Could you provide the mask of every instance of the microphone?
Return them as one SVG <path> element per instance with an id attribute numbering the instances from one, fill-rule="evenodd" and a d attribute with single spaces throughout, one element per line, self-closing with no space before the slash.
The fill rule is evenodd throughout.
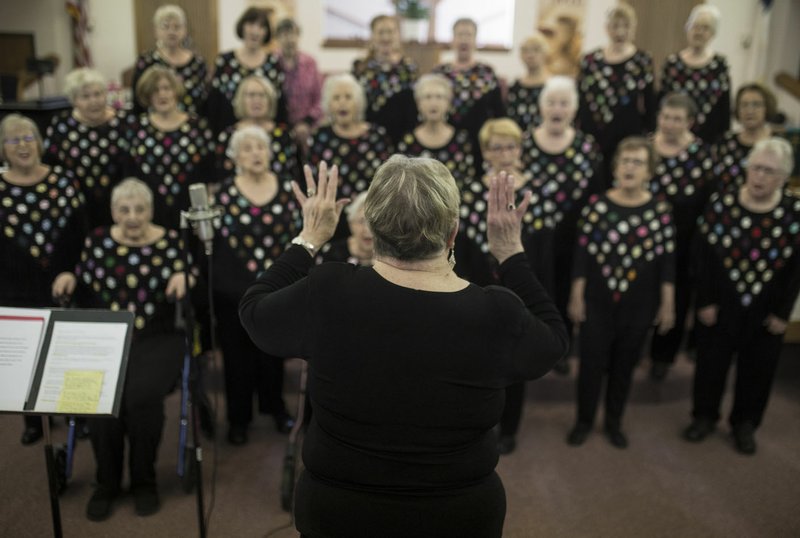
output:
<path id="1" fill-rule="evenodd" d="M 206 255 L 211 255 L 213 250 L 214 224 L 215 219 L 218 219 L 221 213 L 220 208 L 209 208 L 207 189 L 205 184 L 201 183 L 197 183 L 189 186 L 189 194 L 191 207 L 186 217 L 191 223 L 198 238 L 204 243 Z"/>

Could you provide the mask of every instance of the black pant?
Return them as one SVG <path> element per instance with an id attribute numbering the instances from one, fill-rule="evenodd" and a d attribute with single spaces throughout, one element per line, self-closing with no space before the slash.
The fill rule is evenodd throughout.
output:
<path id="1" fill-rule="evenodd" d="M 587 304 L 587 321 L 580 326 L 579 342 L 580 348 L 580 365 L 577 384 L 578 390 L 578 399 L 577 422 L 586 425 L 593 424 L 597 409 L 604 375 L 608 376 L 605 403 L 605 426 L 619 429 L 629 393 L 634 369 L 640 357 L 643 345 L 651 326 L 641 324 L 641 316 L 625 316 L 631 319 L 624 319 L 609 312 L 600 310 L 592 312 Z"/>
<path id="2" fill-rule="evenodd" d="M 733 407 L 729 417 L 729 424 L 734 427 L 746 422 L 758 428 L 767 405 L 783 341 L 783 336 L 770 334 L 763 326 L 763 316 L 751 316 L 739 323 L 729 322 L 722 318 L 716 326 L 708 327 L 698 323 L 697 336 L 698 349 L 693 387 L 693 417 L 717 421 L 720 417 L 720 403 L 724 393 L 727 376 L 735 354 L 737 362 Z"/>
<path id="3" fill-rule="evenodd" d="M 156 485 L 155 465 L 164 423 L 164 398 L 174 386 L 179 375 L 184 355 L 184 334 L 172 333 L 148 337 L 134 342 L 131 347 L 120 414 L 119 418 L 97 418 L 89 420 L 90 436 L 97 464 L 97 481 L 100 486 L 113 490 L 119 490 L 122 478 L 125 435 L 128 435 L 130 480 L 132 489 L 144 485 Z"/>
<path id="4" fill-rule="evenodd" d="M 260 413 L 281 414 L 286 413 L 286 407 L 283 398 L 284 360 L 268 355 L 257 348 L 241 325 L 238 314 L 238 303 L 222 297 L 215 298 L 220 340 L 224 361 L 227 413 L 229 423 L 246 427 L 253 419 L 253 397 L 254 391 L 258 396 L 258 406 Z"/>

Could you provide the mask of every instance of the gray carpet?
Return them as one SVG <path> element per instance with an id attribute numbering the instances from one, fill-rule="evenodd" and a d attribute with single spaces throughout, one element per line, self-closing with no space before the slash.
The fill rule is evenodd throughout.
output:
<path id="1" fill-rule="evenodd" d="M 502 458 L 498 470 L 506 486 L 508 501 L 505 537 L 800 537 L 800 347 L 787 345 L 765 422 L 757 434 L 758 453 L 751 458 L 735 453 L 724 423 L 716 434 L 698 446 L 680 440 L 679 431 L 688 423 L 692 364 L 682 357 L 662 386 L 647 380 L 647 362 L 639 367 L 624 425 L 631 443 L 627 451 L 611 447 L 598 428 L 581 448 L 568 447 L 563 441 L 574 419 L 574 376 L 562 377 L 552 374 L 527 386 L 525 414 L 515 453 Z M 215 503 L 207 535 L 219 537 L 260 537 L 290 521 L 289 515 L 281 510 L 278 491 L 287 437 L 277 434 L 269 417 L 259 416 L 250 431 L 250 444 L 237 449 L 224 442 L 225 427 L 221 425 L 218 446 L 204 440 L 205 497 L 210 502 L 212 465 L 217 455 Z M 93 459 L 88 441 L 79 442 L 72 481 L 59 500 L 65 537 L 192 537 L 198 535 L 195 496 L 184 493 L 176 473 L 178 393 L 168 399 L 168 420 L 158 466 L 162 508 L 158 514 L 144 519 L 135 515 L 131 496 L 121 497 L 108 521 L 94 524 L 83 516 L 92 489 Z M 52 537 L 42 442 L 30 447 L 20 446 L 21 417 L 0 415 L 0 537 Z M 290 362 L 288 388 L 296 391 L 299 366 Z M 59 420 L 53 431 L 54 442 L 65 442 L 67 429 Z M 272 534 L 278 537 L 298 536 L 292 528 Z"/>

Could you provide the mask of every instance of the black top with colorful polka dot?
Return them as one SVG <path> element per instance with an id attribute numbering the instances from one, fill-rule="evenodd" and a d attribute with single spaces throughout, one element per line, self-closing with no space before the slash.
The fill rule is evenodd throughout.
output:
<path id="1" fill-rule="evenodd" d="M 268 133 L 271 139 L 270 152 L 270 167 L 273 172 L 280 177 L 287 176 L 300 182 L 302 178 L 297 146 L 287 126 L 279 123 Z M 230 140 L 236 130 L 236 125 L 232 125 L 219 133 L 216 140 L 215 151 L 215 161 L 214 174 L 216 181 L 220 182 L 235 175 L 236 169 L 234 161 L 226 155 Z"/>
<path id="2" fill-rule="evenodd" d="M 567 241 L 571 250 L 574 240 L 574 230 L 580 214 L 590 195 L 604 191 L 602 163 L 602 155 L 599 147 L 592 136 L 576 130 L 573 140 L 563 152 L 556 154 L 550 153 L 539 147 L 533 135 L 523 138 L 522 164 L 532 178 L 531 182 L 533 193 L 530 211 L 532 215 L 534 229 L 573 230 Z"/>
<path id="3" fill-rule="evenodd" d="M 688 253 L 698 218 L 702 213 L 714 186 L 713 179 L 713 164 L 710 148 L 700 140 L 696 139 L 676 155 L 667 157 L 660 156 L 653 176 L 650 182 L 650 189 L 654 196 L 663 198 L 670 202 L 677 234 L 676 239 L 679 258 Z"/>
<path id="4" fill-rule="evenodd" d="M 76 301 L 82 307 L 134 312 L 135 338 L 174 331 L 175 301 L 166 295 L 167 284 L 175 273 L 184 271 L 185 265 L 182 249 L 182 243 L 176 231 L 166 229 L 163 236 L 150 245 L 140 246 L 127 246 L 111 238 L 111 227 L 101 227 L 92 231 L 86 239 L 77 264 L 74 270 L 78 284 L 75 295 Z"/>
<path id="5" fill-rule="evenodd" d="M 406 133 L 397 144 L 397 152 L 408 156 L 429 158 L 437 160 L 446 166 L 453 176 L 459 189 L 462 190 L 465 185 L 473 181 L 479 181 L 473 155 L 473 150 L 469 135 L 466 131 L 456 129 L 450 140 L 441 147 L 435 148 L 425 146 L 416 136 L 413 131 Z"/>
<path id="6" fill-rule="evenodd" d="M 220 227 L 214 238 L 214 277 L 212 283 L 215 293 L 221 294 L 231 301 L 238 301 L 255 278 L 268 268 L 286 248 L 301 229 L 300 211 L 291 188 L 289 178 L 279 178 L 278 192 L 273 199 L 262 205 L 256 205 L 240 192 L 232 178 L 223 183 L 222 187 L 215 197 L 215 203 L 224 209 Z"/>
<path id="7" fill-rule="evenodd" d="M 125 116 L 120 113 L 107 122 L 96 126 L 89 126 L 77 120 L 69 110 L 53 117 L 50 125 L 47 129 L 43 162 L 54 165 L 61 165 L 73 174 L 79 183 L 86 201 L 87 218 L 90 229 L 111 224 L 110 199 L 111 190 L 123 176 L 128 155 L 128 145 L 125 136 Z"/>
<path id="8" fill-rule="evenodd" d="M 578 123 L 582 130 L 593 135 L 601 146 L 606 157 L 625 136 L 641 135 L 654 129 L 656 106 L 652 57 L 645 52 L 638 49 L 628 60 L 614 64 L 606 62 L 602 49 L 598 49 L 582 57 L 578 85 L 580 100 Z"/>
<path id="9" fill-rule="evenodd" d="M 732 131 L 727 133 L 712 146 L 712 154 L 714 165 L 714 175 L 716 179 L 715 189 L 721 191 L 731 189 L 735 190 L 745 183 L 745 160 L 753 146 L 741 143 L 738 133 Z"/>
<path id="10" fill-rule="evenodd" d="M 544 85 L 532 86 L 525 86 L 519 80 L 514 82 L 509 88 L 507 94 L 507 101 L 506 116 L 515 121 L 520 128 L 524 130 L 532 129 L 539 125 L 542 120 L 539 105 L 539 98 Z"/>
<path id="11" fill-rule="evenodd" d="M 288 115 L 285 98 L 283 94 L 284 73 L 279 60 L 275 55 L 268 53 L 263 64 L 255 68 L 249 68 L 241 64 L 232 50 L 218 55 L 215 61 L 208 106 L 208 117 L 215 132 L 220 132 L 225 128 L 236 123 L 237 119 L 234 113 L 232 103 L 240 82 L 250 75 L 260 75 L 271 82 L 278 95 L 277 111 L 275 121 L 284 123 L 288 121 Z"/>
<path id="12" fill-rule="evenodd" d="M 45 307 L 53 304 L 50 290 L 54 279 L 60 272 L 73 270 L 86 230 L 83 196 L 73 176 L 58 165 L 51 167 L 40 182 L 27 186 L 20 186 L 7 181 L 4 174 L 0 176 L 0 225 L 2 229 L 0 240 L 0 302 L 7 306 Z"/>
<path id="13" fill-rule="evenodd" d="M 574 257 L 573 278 L 586 278 L 585 301 L 602 306 L 624 306 L 626 314 L 635 319 L 653 319 L 660 301 L 661 284 L 675 281 L 674 239 L 675 235 L 669 203 L 653 198 L 641 205 L 633 207 L 619 205 L 611 200 L 606 194 L 592 196 L 583 211 L 579 223 L 577 244 Z"/>
<path id="14" fill-rule="evenodd" d="M 418 75 L 418 68 L 414 62 L 404 56 L 398 63 L 386 64 L 372 58 L 354 61 L 352 72 L 365 91 L 366 99 L 366 121 L 385 127 L 392 140 L 397 140 L 401 135 L 414 127 L 417 121 L 417 110 L 413 91 L 413 87 Z"/>
<path id="15" fill-rule="evenodd" d="M 505 107 L 502 100 L 500 85 L 493 68 L 489 65 L 478 62 L 469 68 L 462 70 L 458 69 L 452 64 L 443 64 L 434 68 L 432 72 L 444 75 L 451 81 L 453 89 L 453 96 L 450 111 L 449 122 L 457 128 L 465 129 L 469 132 L 475 142 L 479 130 L 486 120 L 496 117 L 502 117 L 505 113 Z"/>
<path id="16" fill-rule="evenodd" d="M 731 85 L 728 65 L 724 56 L 716 53 L 709 63 L 701 67 L 689 67 L 677 53 L 668 56 L 663 67 L 661 82 L 661 96 L 671 92 L 682 92 L 688 94 L 694 101 L 698 110 L 692 129 L 694 133 L 707 143 L 713 143 L 730 128 L 730 112 L 731 108 L 730 95 Z"/>
<path id="17" fill-rule="evenodd" d="M 187 120 L 174 131 L 162 131 L 153 125 L 146 113 L 136 117 L 131 117 L 127 127 L 127 139 L 130 145 L 131 168 L 128 174 L 143 180 L 152 189 L 154 197 L 153 223 L 172 229 L 178 229 L 180 225 L 180 211 L 188 209 L 189 203 L 188 189 L 191 184 L 199 182 L 208 182 L 211 178 L 211 162 L 213 151 L 213 135 L 204 118 L 189 114 Z"/>
<path id="18" fill-rule="evenodd" d="M 173 70 L 183 85 L 185 92 L 180 101 L 180 105 L 184 111 L 201 115 L 205 114 L 205 107 L 208 94 L 208 69 L 204 58 L 197 53 L 193 53 L 191 59 L 183 65 L 175 66 L 162 57 L 158 50 L 151 50 L 140 55 L 135 64 L 131 85 L 132 91 L 133 113 L 138 114 L 146 112 L 147 108 L 138 103 L 135 93 L 137 83 L 142 74 L 150 67 L 154 65 L 159 65 L 167 67 Z"/>
<path id="19" fill-rule="evenodd" d="M 769 312 L 788 321 L 800 288 L 800 199 L 788 191 L 784 192 L 779 203 L 771 211 L 760 213 L 750 211 L 739 202 L 738 191 L 729 190 L 712 196 L 699 224 L 701 250 L 697 258 L 697 304 L 699 308 L 713 304 L 719 305 L 721 311 L 758 310 L 761 314 L 759 324 Z"/>

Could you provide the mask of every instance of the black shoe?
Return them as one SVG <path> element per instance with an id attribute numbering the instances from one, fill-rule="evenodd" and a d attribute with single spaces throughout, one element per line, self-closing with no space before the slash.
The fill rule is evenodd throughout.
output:
<path id="1" fill-rule="evenodd" d="M 247 426 L 231 424 L 229 428 L 228 435 L 228 442 L 233 445 L 240 446 L 246 444 L 248 441 Z"/>
<path id="2" fill-rule="evenodd" d="M 591 428 L 588 424 L 578 423 L 570 432 L 567 438 L 567 444 L 574 446 L 579 446 L 583 444 L 586 440 L 590 432 Z"/>
<path id="3" fill-rule="evenodd" d="M 733 427 L 732 434 L 736 450 L 741 454 L 752 455 L 756 453 L 756 442 L 754 436 L 755 428 L 751 423 L 746 422 Z"/>
<path id="4" fill-rule="evenodd" d="M 156 486 L 148 484 L 137 486 L 133 489 L 135 510 L 138 515 L 144 517 L 152 515 L 159 511 L 160 507 L 160 502 Z"/>
<path id="5" fill-rule="evenodd" d="M 615 447 L 620 449 L 624 449 L 628 447 L 628 441 L 624 433 L 618 428 L 612 428 L 606 427 L 604 431 L 610 443 Z"/>
<path id="6" fill-rule="evenodd" d="M 697 443 L 702 441 L 715 430 L 715 422 L 709 419 L 703 418 L 695 418 L 692 422 L 683 432 L 683 438 L 688 441 Z"/>
<path id="7" fill-rule="evenodd" d="M 23 445 L 30 445 L 40 440 L 43 436 L 43 431 L 41 427 L 37 427 L 27 426 L 24 430 L 20 440 Z"/>
<path id="8" fill-rule="evenodd" d="M 567 358 L 564 357 L 557 362 L 553 367 L 552 370 L 556 373 L 563 376 L 569 375 L 570 371 L 570 365 Z"/>
<path id="9" fill-rule="evenodd" d="M 512 435 L 504 435 L 506 434 L 500 436 L 497 444 L 498 452 L 502 455 L 506 455 L 511 453 L 515 450 L 516 444 L 515 437 Z"/>
<path id="10" fill-rule="evenodd" d="M 112 504 L 118 493 L 118 492 L 102 486 L 98 486 L 91 497 L 87 506 L 86 515 L 89 520 L 98 522 L 106 520 L 111 513 Z"/>
<path id="11" fill-rule="evenodd" d="M 285 412 L 275 413 L 274 416 L 275 427 L 278 432 L 283 434 L 287 434 L 291 431 L 294 426 L 295 422 L 293 418 L 289 414 Z"/>
<path id="12" fill-rule="evenodd" d="M 650 378 L 654 381 L 663 381 L 666 377 L 670 368 L 670 364 L 666 362 L 660 361 L 653 361 L 650 372 Z"/>

